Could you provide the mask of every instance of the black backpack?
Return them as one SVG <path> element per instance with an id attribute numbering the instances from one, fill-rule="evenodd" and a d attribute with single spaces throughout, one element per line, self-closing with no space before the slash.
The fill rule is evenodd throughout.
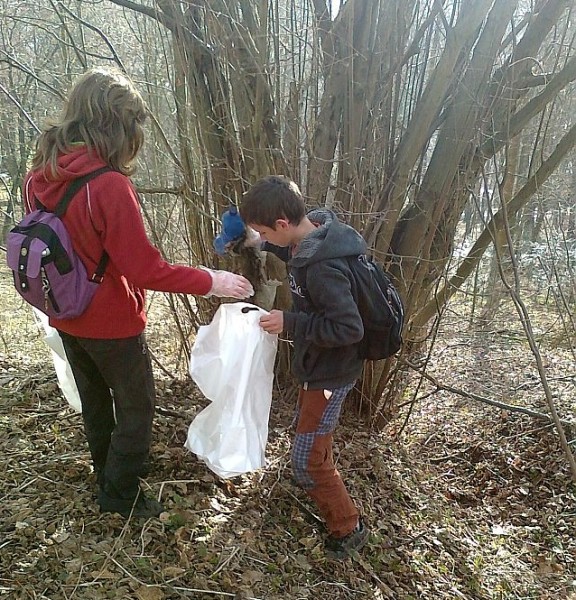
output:
<path id="1" fill-rule="evenodd" d="M 357 291 L 357 302 L 364 328 L 364 336 L 359 345 L 359 354 L 361 358 L 368 360 L 378 360 L 390 357 L 400 350 L 402 343 L 402 331 L 404 323 L 404 308 L 400 297 L 389 277 L 381 266 L 366 255 L 361 255 L 350 259 Z"/>

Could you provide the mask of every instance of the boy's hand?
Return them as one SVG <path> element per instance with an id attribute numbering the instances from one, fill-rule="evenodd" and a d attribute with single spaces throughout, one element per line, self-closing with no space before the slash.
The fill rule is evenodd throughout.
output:
<path id="1" fill-rule="evenodd" d="M 277 310 L 271 310 L 270 313 L 261 317 L 259 323 L 262 328 L 268 333 L 273 334 L 278 334 L 282 333 L 284 326 L 283 324 L 284 320 L 283 315 L 283 311 Z"/>

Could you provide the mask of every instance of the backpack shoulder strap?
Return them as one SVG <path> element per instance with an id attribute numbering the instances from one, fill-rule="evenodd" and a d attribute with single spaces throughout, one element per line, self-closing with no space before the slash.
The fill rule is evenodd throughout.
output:
<path id="1" fill-rule="evenodd" d="M 99 262 L 94 273 L 90 278 L 90 281 L 100 284 L 103 281 L 105 272 L 109 261 L 109 257 L 106 251 L 103 251 Z"/>
<path id="2" fill-rule="evenodd" d="M 71 201 L 81 188 L 87 183 L 101 174 L 113 170 L 110 166 L 106 166 L 98 169 L 72 181 L 68 186 L 63 196 L 56 206 L 53 212 L 57 216 L 61 218 L 65 213 Z"/>
<path id="3" fill-rule="evenodd" d="M 25 182 L 25 185 L 23 191 L 23 198 L 25 210 L 26 213 L 30 212 L 34 210 L 46 210 L 46 208 L 38 199 L 35 194 L 30 198 L 30 192 L 31 176 L 28 176 Z"/>
<path id="4" fill-rule="evenodd" d="M 110 166 L 106 166 L 98 169 L 72 181 L 67 188 L 63 196 L 54 209 L 54 214 L 60 218 L 64 215 L 71 201 L 79 190 L 87 183 L 101 174 L 113 170 Z M 109 261 L 109 257 L 106 251 L 103 251 L 100 259 L 95 271 L 90 278 L 91 281 L 100 284 L 102 281 Z"/>

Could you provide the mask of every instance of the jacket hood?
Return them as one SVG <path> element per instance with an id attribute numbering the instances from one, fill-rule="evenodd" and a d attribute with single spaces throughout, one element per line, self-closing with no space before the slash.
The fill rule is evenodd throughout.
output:
<path id="1" fill-rule="evenodd" d="M 106 163 L 94 154 L 89 152 L 84 145 L 73 152 L 61 155 L 58 160 L 59 176 L 56 180 L 52 179 L 46 170 L 36 170 L 31 173 L 30 177 L 26 182 L 26 195 L 30 194 L 30 202 L 34 196 L 49 210 L 53 210 L 63 195 L 71 180 L 78 178 L 106 165 Z"/>
<path id="2" fill-rule="evenodd" d="M 361 255 L 367 252 L 366 242 L 358 232 L 350 226 L 341 222 L 332 211 L 325 209 L 316 209 L 306 214 L 310 221 L 317 225 L 317 229 L 305 237 L 301 242 L 290 261 L 291 266 L 299 267 L 312 264 L 321 260 Z"/>

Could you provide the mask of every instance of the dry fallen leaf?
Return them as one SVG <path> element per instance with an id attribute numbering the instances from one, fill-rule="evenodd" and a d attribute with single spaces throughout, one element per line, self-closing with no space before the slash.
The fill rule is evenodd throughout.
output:
<path id="1" fill-rule="evenodd" d="M 154 586 L 142 586 L 135 591 L 138 600 L 163 600 L 165 596 L 161 588 Z"/>

